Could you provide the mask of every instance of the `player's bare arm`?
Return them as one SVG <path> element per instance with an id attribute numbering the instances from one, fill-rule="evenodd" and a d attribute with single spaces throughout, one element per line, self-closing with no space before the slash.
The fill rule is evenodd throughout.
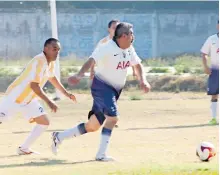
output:
<path id="1" fill-rule="evenodd" d="M 142 64 L 138 64 L 134 66 L 135 71 L 139 81 L 140 81 L 140 85 L 141 87 L 146 93 L 150 91 L 151 88 L 149 83 L 147 82 L 145 74 L 143 68 Z"/>
<path id="2" fill-rule="evenodd" d="M 69 98 L 74 101 L 76 101 L 76 100 L 75 96 L 67 91 L 61 83 L 56 77 L 56 76 L 49 78 L 49 82 L 57 89 L 65 96 L 68 98 Z"/>
<path id="3" fill-rule="evenodd" d="M 90 73 L 90 79 L 93 79 L 95 73 L 94 68 L 95 70 L 95 64 L 93 64 L 92 66 L 91 64 Z"/>
<path id="4" fill-rule="evenodd" d="M 45 101 L 52 111 L 52 112 L 56 112 L 58 108 L 56 104 L 51 101 L 46 95 L 42 89 L 40 88 L 39 83 L 33 82 L 31 82 L 30 85 L 31 88 L 37 96 L 38 96 L 44 101 Z"/>
<path id="5" fill-rule="evenodd" d="M 91 66 L 95 64 L 95 60 L 93 58 L 89 58 L 88 61 L 86 61 L 78 73 L 78 74 L 75 75 L 70 77 L 68 80 L 68 81 L 70 85 L 74 85 L 79 83 L 82 77 L 84 77 L 85 72 L 87 72 L 90 68 Z"/>
<path id="6" fill-rule="evenodd" d="M 208 55 L 204 53 L 202 53 L 203 62 L 204 72 L 209 75 L 211 74 L 211 69 L 209 67 L 207 61 L 208 63 Z"/>

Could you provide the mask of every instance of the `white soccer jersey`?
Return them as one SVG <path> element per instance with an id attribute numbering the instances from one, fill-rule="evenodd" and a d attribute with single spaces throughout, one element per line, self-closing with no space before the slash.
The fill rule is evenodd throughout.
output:
<path id="1" fill-rule="evenodd" d="M 219 38 L 217 34 L 210 36 L 206 41 L 202 47 L 201 50 L 201 52 L 205 54 L 210 55 L 211 59 L 211 67 L 217 69 L 219 69 Z"/>
<path id="2" fill-rule="evenodd" d="M 95 76 L 97 77 L 106 83 L 112 86 L 117 89 L 120 89 L 124 87 L 126 80 L 127 73 L 127 69 L 131 66 L 137 65 L 137 64 L 141 63 L 141 60 L 137 55 L 134 48 L 132 47 L 129 48 L 124 50 L 118 47 L 116 43 L 112 40 L 110 40 L 110 41 L 97 47 L 90 57 L 94 59 L 97 65 L 97 70 L 96 68 Z"/>
<path id="3" fill-rule="evenodd" d="M 33 58 L 28 64 L 24 70 L 21 74 L 8 88 L 5 93 L 7 97 L 8 98 L 13 102 L 20 104 L 27 104 L 37 97 L 37 96 L 33 91 L 30 86 L 30 82 L 35 82 L 39 83 L 40 87 L 43 88 L 43 87 L 46 83 L 47 82 L 49 77 L 53 77 L 55 75 L 54 72 L 55 62 L 51 62 L 48 66 L 48 63 L 44 54 L 45 53 L 41 53 Z"/>

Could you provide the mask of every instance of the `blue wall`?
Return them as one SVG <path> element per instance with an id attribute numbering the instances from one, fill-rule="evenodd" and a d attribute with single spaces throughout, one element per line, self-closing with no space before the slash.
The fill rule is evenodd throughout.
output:
<path id="1" fill-rule="evenodd" d="M 80 58 L 86 57 L 90 55 L 97 42 L 103 37 L 107 35 L 107 24 L 113 17 L 133 24 L 136 38 L 134 43 L 137 53 L 144 59 L 152 57 L 156 57 L 186 53 L 198 53 L 201 46 L 208 36 L 216 32 L 216 22 L 218 18 L 218 2 L 210 1 L 212 2 L 57 2 L 58 31 L 60 40 L 62 45 L 62 49 L 61 56 L 75 55 Z M 19 59 L 23 57 L 28 57 L 33 56 L 42 50 L 43 44 L 46 39 L 51 36 L 50 15 L 50 10 L 47 2 L 15 2 L 0 2 L 0 54 L 0 58 Z"/>

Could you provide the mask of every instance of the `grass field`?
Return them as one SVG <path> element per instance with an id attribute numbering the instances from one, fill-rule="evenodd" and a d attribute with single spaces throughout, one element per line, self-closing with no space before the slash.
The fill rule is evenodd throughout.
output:
<path id="1" fill-rule="evenodd" d="M 150 93 L 146 95 L 139 93 L 141 100 L 131 100 L 131 98 L 136 93 L 124 92 L 119 102 L 120 117 L 119 128 L 115 128 L 111 140 L 109 154 L 116 158 L 116 162 L 103 163 L 94 161 L 94 157 L 96 153 L 100 138 L 100 132 L 88 134 L 77 138 L 70 139 L 63 143 L 57 156 L 52 155 L 50 151 L 50 135 L 53 131 L 66 129 L 86 120 L 87 113 L 91 106 L 92 100 L 89 94 L 77 94 L 78 104 L 73 104 L 67 100 L 59 101 L 60 110 L 55 114 L 49 113 L 51 124 L 49 128 L 33 146 L 32 148 L 42 153 L 41 155 L 19 156 L 16 155 L 16 148 L 21 144 L 28 134 L 32 127 L 23 117 L 18 116 L 7 123 L 0 125 L 0 175 L 152 175 L 218 175 L 218 155 L 209 162 L 201 162 L 196 156 L 195 151 L 198 144 L 202 141 L 211 141 L 218 149 L 218 126 L 208 126 L 206 122 L 210 119 L 209 115 L 209 98 L 203 93 L 181 93 L 177 94 L 169 93 Z"/>

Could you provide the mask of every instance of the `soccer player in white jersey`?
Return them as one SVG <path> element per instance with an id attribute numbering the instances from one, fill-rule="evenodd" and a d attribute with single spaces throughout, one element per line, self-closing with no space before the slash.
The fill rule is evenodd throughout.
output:
<path id="1" fill-rule="evenodd" d="M 209 75 L 208 83 L 207 94 L 212 96 L 211 99 L 211 109 L 212 119 L 208 123 L 214 125 L 218 123 L 216 118 L 217 114 L 218 101 L 219 89 L 219 33 L 218 33 L 208 37 L 201 49 L 203 61 L 203 64 L 205 73 Z M 207 63 L 208 57 L 209 55 L 211 58 L 211 67 L 209 67 Z M 218 32 L 219 30 L 219 21 L 217 26 Z"/>
<path id="2" fill-rule="evenodd" d="M 87 133 L 96 131 L 104 124 L 101 134 L 101 140 L 100 144 L 99 149 L 96 156 L 96 160 L 101 161 L 108 161 L 113 160 L 112 158 L 107 156 L 106 153 L 109 142 L 111 135 L 113 129 L 118 120 L 118 116 L 117 101 L 124 86 L 126 81 L 126 76 L 128 67 L 134 66 L 138 76 L 140 83 L 141 88 L 146 92 L 150 91 L 150 86 L 146 79 L 140 59 L 137 55 L 134 49 L 127 49 L 131 46 L 133 39 L 134 41 L 133 26 L 128 23 L 121 23 L 117 25 L 113 39 L 97 48 L 95 50 L 92 54 L 89 59 L 82 67 L 78 74 L 69 78 L 68 82 L 72 85 L 77 84 L 82 78 L 87 70 L 95 63 L 97 64 L 97 69 L 92 83 L 91 90 L 92 95 L 93 99 L 93 105 L 92 109 L 89 113 L 89 121 L 86 123 L 82 123 L 75 127 L 61 132 L 54 132 L 52 135 L 52 150 L 54 154 L 57 154 L 57 149 L 60 144 L 67 138 L 76 137 Z"/>
<path id="3" fill-rule="evenodd" d="M 103 44 L 107 43 L 108 41 L 112 40 L 113 37 L 115 32 L 116 27 L 119 23 L 120 21 L 116 19 L 111 20 L 108 24 L 108 29 L 109 35 L 100 40 L 97 45 L 96 48 Z M 95 64 L 91 66 L 90 73 L 90 79 L 93 79 L 95 72 Z M 132 65 L 133 76 L 135 76 L 135 71 L 133 66 Z"/>
<path id="4" fill-rule="evenodd" d="M 48 128 L 49 122 L 45 111 L 39 100 L 40 99 L 44 101 L 52 111 L 52 112 L 56 112 L 58 108 L 56 104 L 48 98 L 42 89 L 46 82 L 49 80 L 53 86 L 59 90 L 67 97 L 75 101 L 75 96 L 67 92 L 66 90 L 58 80 L 55 76 L 54 71 L 55 61 L 60 50 L 60 44 L 58 40 L 53 38 L 49 38 L 44 45 L 44 51 L 35 57 L 28 63 L 26 67 L 21 74 L 17 78 L 7 89 L 4 97 L 0 104 L 0 123 L 3 123 L 15 115 L 19 112 L 27 118 L 30 123 L 36 123 L 33 129 L 23 144 L 21 144 L 17 150 L 18 155 L 26 155 L 28 154 L 37 153 L 30 149 L 30 147 L 41 134 Z"/>

